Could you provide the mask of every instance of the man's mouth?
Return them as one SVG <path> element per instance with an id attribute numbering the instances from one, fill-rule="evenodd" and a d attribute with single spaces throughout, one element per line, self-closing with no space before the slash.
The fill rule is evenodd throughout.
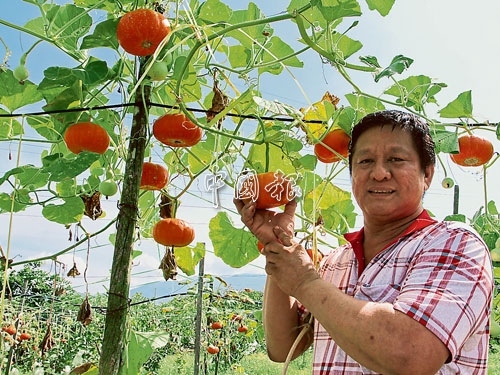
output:
<path id="1" fill-rule="evenodd" d="M 395 192 L 394 190 L 369 190 L 369 193 L 373 194 L 382 195 L 389 195 Z"/>

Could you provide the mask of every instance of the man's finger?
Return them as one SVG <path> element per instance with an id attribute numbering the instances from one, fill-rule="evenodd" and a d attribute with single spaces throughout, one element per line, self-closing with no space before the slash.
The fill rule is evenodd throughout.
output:
<path id="1" fill-rule="evenodd" d="M 275 234 L 285 247 L 286 246 L 291 246 L 292 244 L 292 239 L 288 233 L 280 227 L 279 226 L 275 226 L 273 229 L 273 230 Z"/>
<path id="2" fill-rule="evenodd" d="M 241 212 L 245 204 L 244 203 L 242 200 L 235 198 L 233 198 L 233 202 L 235 206 L 240 214 L 241 216 Z"/>
<path id="3" fill-rule="evenodd" d="M 284 213 L 291 216 L 294 216 L 297 205 L 297 201 L 295 198 L 286 204 L 284 209 Z"/>

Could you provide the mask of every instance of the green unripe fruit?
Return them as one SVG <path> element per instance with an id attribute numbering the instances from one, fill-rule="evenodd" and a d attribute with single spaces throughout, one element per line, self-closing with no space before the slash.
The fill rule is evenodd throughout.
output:
<path id="1" fill-rule="evenodd" d="M 498 237 L 496 241 L 495 246 L 496 248 L 500 248 L 500 237 Z"/>
<path id="2" fill-rule="evenodd" d="M 500 262 L 500 248 L 496 247 L 498 248 L 492 249 L 490 253 L 492 260 L 492 261 L 496 262 Z"/>
<path id="3" fill-rule="evenodd" d="M 493 319 L 493 315 L 491 315 L 490 334 L 490 336 L 494 338 L 499 337 L 500 337 L 500 324 Z"/>
<path id="4" fill-rule="evenodd" d="M 454 180 L 448 177 L 446 178 L 444 178 L 442 182 L 442 186 L 447 189 L 452 188 L 454 185 Z"/>
<path id="5" fill-rule="evenodd" d="M 25 65 L 20 65 L 16 67 L 13 72 L 14 78 L 18 80 L 18 81 L 22 81 L 26 80 L 29 76 L 29 73 Z"/>
<path id="6" fill-rule="evenodd" d="M 105 180 L 100 183 L 99 187 L 99 191 L 104 195 L 110 197 L 108 196 L 112 196 L 117 193 L 118 189 L 118 187 L 116 183 L 112 180 Z"/>
<path id="7" fill-rule="evenodd" d="M 169 71 L 169 68 L 167 63 L 163 61 L 155 61 L 150 69 L 148 73 L 149 77 L 154 81 L 160 81 L 164 80 L 167 76 Z"/>

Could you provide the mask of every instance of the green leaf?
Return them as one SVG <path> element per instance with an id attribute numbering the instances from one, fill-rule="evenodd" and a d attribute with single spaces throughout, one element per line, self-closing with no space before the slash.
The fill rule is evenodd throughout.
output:
<path id="1" fill-rule="evenodd" d="M 186 275 L 191 276 L 195 274 L 195 267 L 198 263 L 205 255 L 205 251 L 206 251 L 204 243 L 198 243 L 193 247 L 176 247 L 174 252 L 177 265 Z"/>
<path id="2" fill-rule="evenodd" d="M 17 79 L 15 79 L 11 70 L 6 70 L 4 71 L 0 70 L 0 104 L 3 105 L 11 112 L 26 105 L 36 103 L 42 100 L 42 96 L 37 91 L 37 86 L 27 80 L 25 80 L 22 85 Z"/>
<path id="3" fill-rule="evenodd" d="M 80 104 L 83 98 L 82 81 L 73 74 L 73 69 L 61 67 L 49 67 L 44 72 L 44 78 L 40 83 L 38 89 L 48 104 L 44 106 L 44 110 L 51 110 L 66 109 Z"/>
<path id="4" fill-rule="evenodd" d="M 366 0 L 370 10 L 376 10 L 384 17 L 388 15 L 394 4 L 395 0 Z"/>
<path id="5" fill-rule="evenodd" d="M 356 118 L 355 123 L 357 123 L 360 119 L 368 114 L 379 111 L 385 109 L 385 107 L 381 101 L 374 98 L 368 97 L 352 94 L 346 94 L 345 96 L 348 101 L 352 107 L 356 110 Z"/>
<path id="6" fill-rule="evenodd" d="M 298 139 L 286 137 L 285 139 L 284 137 L 283 145 L 285 149 L 289 152 L 297 152 L 301 150 L 303 148 L 303 144 Z"/>
<path id="7" fill-rule="evenodd" d="M 242 46 L 250 50 L 255 47 L 253 42 L 258 42 L 259 44 L 263 44 L 267 37 L 263 34 L 268 34 L 270 35 L 274 32 L 269 24 L 260 24 L 228 32 L 226 36 L 234 38 L 240 42 Z M 230 24 L 236 24 L 249 21 L 258 20 L 266 17 L 259 8 L 253 2 L 249 2 L 247 10 L 237 10 L 233 11 L 231 17 L 228 22 Z"/>
<path id="8" fill-rule="evenodd" d="M 241 45 L 236 45 L 234 46 L 230 46 L 227 54 L 232 68 L 239 68 L 247 66 L 251 58 L 251 51 L 247 48 Z"/>
<path id="9" fill-rule="evenodd" d="M 219 0 L 208 0 L 203 3 L 200 10 L 199 17 L 208 22 L 209 23 L 227 22 L 231 17 L 232 11 L 230 7 L 223 3 Z"/>
<path id="10" fill-rule="evenodd" d="M 54 118 L 37 116 L 35 117 L 28 117 L 27 120 L 28 125 L 32 128 L 39 134 L 43 137 L 47 139 L 52 141 L 56 141 L 61 139 L 65 130 L 65 125 L 58 121 L 54 121 Z"/>
<path id="11" fill-rule="evenodd" d="M 454 100 L 445 107 L 438 111 L 441 117 L 446 118 L 462 118 L 460 117 L 472 118 L 472 109 L 473 111 L 472 103 L 472 99 L 471 90 L 462 93 Z"/>
<path id="12" fill-rule="evenodd" d="M 11 212 L 17 212 L 25 210 L 29 205 L 32 201 L 29 195 L 29 191 L 25 189 L 18 189 L 10 195 L 6 193 L 0 193 L 0 213 Z M 14 197 L 14 200 L 11 198 Z"/>
<path id="13" fill-rule="evenodd" d="M 118 49 L 119 45 L 116 32 L 119 18 L 112 18 L 97 24 L 94 30 L 93 34 L 84 37 L 81 44 L 80 49 L 87 49 L 103 47 L 108 47 L 114 49 Z"/>
<path id="14" fill-rule="evenodd" d="M 388 67 L 379 72 L 374 76 L 375 82 L 377 82 L 383 77 L 390 77 L 396 73 L 400 74 L 412 64 L 414 60 L 410 58 L 406 57 L 402 55 L 396 55 L 393 59 Z"/>
<path id="15" fill-rule="evenodd" d="M 360 16 L 362 13 L 359 4 L 356 0 L 312 0 L 311 3 L 314 7 L 318 9 L 326 20 L 330 22 L 344 17 L 356 16 Z"/>
<path id="16" fill-rule="evenodd" d="M 350 135 L 352 131 L 352 129 L 355 125 L 357 121 L 356 111 L 351 107 L 344 107 L 341 112 L 337 119 L 336 124 L 337 125 L 345 132 Z"/>
<path id="17" fill-rule="evenodd" d="M 302 179 L 300 180 L 298 184 L 301 189 L 302 193 L 303 198 L 304 197 L 312 191 L 322 183 L 323 179 L 322 177 L 312 172 L 306 171 L 303 175 Z"/>
<path id="18" fill-rule="evenodd" d="M 330 182 L 327 184 L 324 182 L 316 186 L 316 188 L 305 195 L 304 204 L 304 211 L 309 218 L 313 212 L 313 205 L 316 204 L 316 209 L 320 211 L 325 223 L 325 227 L 334 230 L 344 233 L 354 226 L 357 214 L 354 211 L 354 206 L 352 202 L 350 193 L 341 189 Z"/>
<path id="19" fill-rule="evenodd" d="M 124 354 L 124 366 L 123 364 L 121 375 L 134 375 L 139 373 L 142 366 L 149 358 L 155 349 L 167 345 L 170 341 L 170 332 L 137 332 L 131 329 L 128 332 L 128 339 Z"/>
<path id="20" fill-rule="evenodd" d="M 316 167 L 318 161 L 316 156 L 312 155 L 305 155 L 298 159 L 298 160 L 303 168 L 310 171 L 313 171 Z"/>
<path id="21" fill-rule="evenodd" d="M 274 61 L 285 57 L 293 53 L 295 51 L 289 45 L 276 36 L 272 36 L 265 46 L 264 52 L 262 54 L 262 59 L 261 63 L 270 63 Z M 263 67 L 259 67 L 259 73 L 268 72 L 274 74 L 280 74 L 283 68 L 283 65 L 300 68 L 303 67 L 303 63 L 295 56 L 292 57 L 275 64 Z"/>
<path id="22" fill-rule="evenodd" d="M 27 22 L 25 27 L 36 32 L 47 36 L 55 41 L 59 45 L 68 50 L 77 50 L 77 43 L 79 39 L 88 33 L 92 25 L 92 19 L 85 9 L 76 6 L 72 4 L 68 4 L 63 6 L 52 5 L 46 13 L 47 29 L 45 30 L 44 18 L 40 17 Z"/>
<path id="23" fill-rule="evenodd" d="M 281 148 L 273 144 L 269 144 L 268 171 L 275 171 L 280 170 L 286 174 L 295 173 L 295 169 L 289 157 L 283 152 Z M 266 144 L 257 145 L 255 144 L 250 147 L 248 155 L 246 167 L 256 170 L 257 173 L 262 173 L 267 171 L 265 169 L 266 165 Z"/>
<path id="24" fill-rule="evenodd" d="M 87 90 L 91 87 L 99 86 L 98 85 L 107 81 L 107 78 L 110 71 L 105 61 L 100 60 L 92 57 L 85 63 L 73 69 L 72 70 L 72 74 L 79 80 L 80 80 Z"/>
<path id="25" fill-rule="evenodd" d="M 332 37 L 336 53 L 341 55 L 342 59 L 346 59 L 361 49 L 363 45 L 361 42 L 350 38 L 346 35 L 335 32 Z"/>
<path id="26" fill-rule="evenodd" d="M 381 68 L 381 66 L 378 61 L 378 59 L 374 56 L 360 56 L 359 58 L 361 62 L 365 63 L 366 65 L 378 68 Z"/>
<path id="27" fill-rule="evenodd" d="M 75 195 L 76 193 L 76 184 L 74 179 L 68 179 L 58 183 L 56 186 L 56 190 L 61 197 L 70 197 Z"/>
<path id="28" fill-rule="evenodd" d="M 48 204 L 42 209 L 42 213 L 45 218 L 51 221 L 66 225 L 67 224 L 79 222 L 82 218 L 85 210 L 85 206 L 83 200 L 79 197 L 72 197 L 63 199 L 64 203 L 62 205 Z"/>
<path id="29" fill-rule="evenodd" d="M 500 140 L 500 123 L 497 124 L 496 133 L 497 139 Z"/>
<path id="30" fill-rule="evenodd" d="M 496 207 L 496 205 L 494 201 L 493 200 L 489 202 L 488 203 L 488 213 L 491 215 L 498 215 L 499 213 Z"/>
<path id="31" fill-rule="evenodd" d="M 456 132 L 450 132 L 443 129 L 439 129 L 431 129 L 431 135 L 434 141 L 435 145 L 435 152 L 437 153 L 442 152 L 455 154 L 459 153 L 459 148 L 458 137 Z"/>
<path id="32" fill-rule="evenodd" d="M 435 96 L 442 88 L 448 86 L 443 83 L 436 83 L 432 82 L 430 77 L 423 75 L 411 76 L 398 82 L 385 91 L 384 93 L 398 98 L 397 103 L 404 103 L 410 107 L 414 107 L 418 110 L 422 109 L 424 104 L 428 102 L 436 103 Z"/>
<path id="33" fill-rule="evenodd" d="M 22 126 L 20 122 L 13 118 L 0 118 L 0 138 L 8 138 L 16 136 L 24 133 Z M 4 110 L 5 109 L 0 108 L 0 114 L 7 114 L 10 113 Z"/>
<path id="34" fill-rule="evenodd" d="M 449 215 L 444 218 L 444 221 L 456 221 L 466 223 L 466 219 L 465 215 L 461 214 L 455 214 L 453 215 Z"/>
<path id="35" fill-rule="evenodd" d="M 43 172 L 50 173 L 49 181 L 61 181 L 67 178 L 72 178 L 77 176 L 89 168 L 92 163 L 99 159 L 100 154 L 86 151 L 80 153 L 72 159 L 67 159 L 61 156 L 62 154 L 51 155 L 42 159 L 42 163 L 44 164 Z"/>
<path id="36" fill-rule="evenodd" d="M 252 233 L 246 230 L 235 228 L 231 220 L 226 212 L 219 212 L 215 217 L 210 220 L 209 227 L 210 230 L 209 235 L 213 245 L 215 255 L 221 258 L 227 264 L 232 267 L 239 268 L 247 264 L 257 258 L 260 254 L 257 248 L 257 240 Z"/>

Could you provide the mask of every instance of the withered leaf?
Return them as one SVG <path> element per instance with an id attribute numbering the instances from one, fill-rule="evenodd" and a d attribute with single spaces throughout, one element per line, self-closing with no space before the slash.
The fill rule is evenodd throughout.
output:
<path id="1" fill-rule="evenodd" d="M 85 195 L 81 195 L 82 200 L 84 201 L 85 209 L 84 214 L 89 217 L 93 220 L 95 220 L 100 217 L 103 213 L 103 212 L 100 205 L 100 195 L 101 195 L 99 191 L 97 191 L 91 196 Z"/>
<path id="2" fill-rule="evenodd" d="M 94 366 L 95 368 L 95 364 L 91 362 L 87 363 L 85 363 L 81 365 L 74 368 L 70 373 L 71 374 L 84 374 Z"/>
<path id="3" fill-rule="evenodd" d="M 68 271 L 67 276 L 70 277 L 75 277 L 79 275 L 80 275 L 80 273 L 77 268 L 76 263 L 75 261 L 74 264 L 72 268 Z"/>
<path id="4" fill-rule="evenodd" d="M 39 346 L 43 355 L 47 351 L 51 350 L 55 343 L 55 342 L 52 335 L 52 330 L 50 322 L 47 327 L 47 331 Z"/>
<path id="5" fill-rule="evenodd" d="M 229 104 L 229 99 L 218 87 L 217 81 L 214 77 L 214 84 L 213 89 L 214 95 L 212 99 L 212 105 L 210 109 L 208 109 L 206 116 L 208 122 L 210 122 L 217 114 L 225 109 Z M 222 123 L 223 119 L 221 118 L 218 123 L 219 125 Z"/>
<path id="6" fill-rule="evenodd" d="M 92 309 L 90 304 L 88 300 L 88 295 L 82 303 L 80 307 L 77 319 L 77 321 L 80 321 L 85 326 L 89 325 L 92 321 Z"/>
<path id="7" fill-rule="evenodd" d="M 172 211 L 174 202 L 171 198 L 164 194 L 162 194 L 161 197 L 161 201 L 159 206 L 160 208 L 160 215 L 161 219 L 172 218 Z"/>
<path id="8" fill-rule="evenodd" d="M 174 280 L 176 279 L 177 271 L 177 265 L 175 259 L 173 248 L 174 247 L 167 247 L 166 252 L 163 258 L 159 267 L 162 270 L 164 278 L 167 282 L 170 279 Z"/>

